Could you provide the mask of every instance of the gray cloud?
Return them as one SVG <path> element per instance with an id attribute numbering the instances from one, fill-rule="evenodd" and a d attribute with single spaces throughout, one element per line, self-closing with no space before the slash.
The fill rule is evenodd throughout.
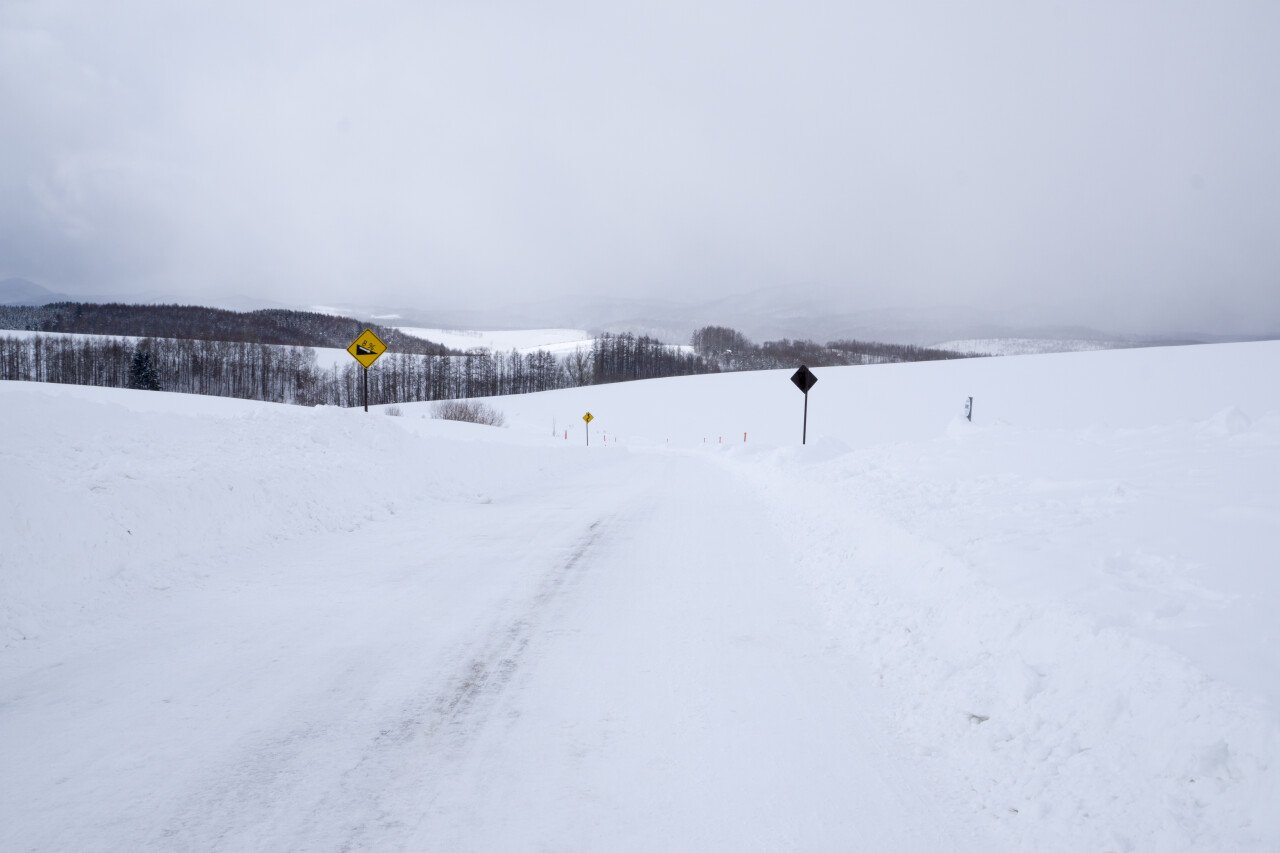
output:
<path id="1" fill-rule="evenodd" d="M 1280 115 L 1280 7 L 1273 3 L 641 3 L 176 3 L 9 2 L 0 7 L 0 275 L 22 275 L 63 290 L 206 294 L 239 292 L 303 303 L 358 299 L 465 307 L 564 295 L 710 297 L 779 284 L 810 288 L 852 306 L 1037 306 L 1063 321 L 1136 328 L 1196 326 L 1245 331 L 1280 328 Z"/>

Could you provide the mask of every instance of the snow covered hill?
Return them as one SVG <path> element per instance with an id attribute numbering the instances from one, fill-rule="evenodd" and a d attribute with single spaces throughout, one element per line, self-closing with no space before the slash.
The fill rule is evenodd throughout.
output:
<path id="1" fill-rule="evenodd" d="M 403 417 L 142 392 L 0 382 L 0 750 L 0 848 L 23 850 L 544 850 L 1273 850 L 1280 846 L 1280 583 L 1280 394 L 1278 342 L 823 369 L 809 400 L 809 445 L 799 447 L 801 397 L 782 370 L 601 386 L 489 401 L 507 414 L 507 430 L 430 420 L 428 404 L 402 405 Z M 967 396 L 976 398 L 973 424 L 960 417 Z M 580 415 L 594 413 L 589 449 Z"/>
<path id="2" fill-rule="evenodd" d="M 558 353 L 571 352 L 578 349 L 590 349 L 593 339 L 592 334 L 580 329 L 534 329 L 487 331 L 410 327 L 397 327 L 401 332 L 441 343 L 451 348 L 465 351 L 476 348 L 482 348 L 504 353 L 514 349 L 523 353 L 541 350 Z"/>

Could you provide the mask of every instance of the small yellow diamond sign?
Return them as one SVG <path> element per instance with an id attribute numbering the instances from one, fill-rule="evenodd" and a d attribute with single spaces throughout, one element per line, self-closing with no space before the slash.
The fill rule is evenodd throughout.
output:
<path id="1" fill-rule="evenodd" d="M 594 416 L 589 412 L 584 414 L 583 419 L 588 425 L 593 419 L 594 421 Z"/>
<path id="2" fill-rule="evenodd" d="M 387 351 L 387 346 L 369 329 L 365 329 L 346 350 L 367 370 L 381 355 Z"/>

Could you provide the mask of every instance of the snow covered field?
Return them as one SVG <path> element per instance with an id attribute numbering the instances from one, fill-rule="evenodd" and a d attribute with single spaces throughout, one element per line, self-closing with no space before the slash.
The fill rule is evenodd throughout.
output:
<path id="1" fill-rule="evenodd" d="M 504 354 L 514 349 L 524 354 L 541 350 L 560 355 L 564 355 L 580 349 L 589 350 L 594 339 L 587 331 L 572 329 L 539 329 L 496 331 L 458 330 L 412 327 L 397 327 L 399 331 L 465 352 L 472 349 L 481 348 Z M 317 364 L 325 369 L 335 366 L 342 367 L 351 361 L 351 356 L 343 349 L 316 348 Z"/>
<path id="2" fill-rule="evenodd" d="M 539 329 L 490 331 L 442 329 L 411 327 L 398 327 L 399 331 L 464 351 L 475 348 L 482 348 L 504 353 L 514 350 L 524 353 L 542 350 L 559 354 L 571 352 L 578 349 L 590 349 L 594 337 L 585 330 L 573 329 Z"/>
<path id="3" fill-rule="evenodd" d="M 402 405 L 404 417 L 152 393 L 0 382 L 0 757 L 0 850 L 156 850 L 1274 850 L 1280 847 L 1280 433 L 1279 342 L 822 369 L 810 398 L 808 447 L 798 447 L 802 399 L 781 371 L 657 380 L 494 400 L 511 426 L 498 429 L 424 419 L 429 404 Z M 960 418 L 966 396 L 975 396 L 974 424 Z M 587 449 L 580 416 L 596 415 Z"/>

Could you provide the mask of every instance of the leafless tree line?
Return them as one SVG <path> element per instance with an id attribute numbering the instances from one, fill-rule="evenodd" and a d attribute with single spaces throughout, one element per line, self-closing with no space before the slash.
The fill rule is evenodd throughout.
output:
<path id="1" fill-rule="evenodd" d="M 0 335 L 0 379 L 129 388 L 135 353 L 147 352 L 161 390 L 299 404 L 353 406 L 362 404 L 361 369 L 356 363 L 324 369 L 317 367 L 315 353 L 311 348 L 222 341 L 30 335 L 21 337 Z M 548 352 L 494 354 L 484 349 L 460 355 L 385 354 L 368 372 L 370 404 L 425 401 L 534 392 L 590 383 L 590 371 L 574 371 L 574 363 L 582 365 L 582 357 L 561 359 Z"/>
<path id="2" fill-rule="evenodd" d="M 822 344 L 809 340 L 783 339 L 756 344 L 740 332 L 729 327 L 707 326 L 694 331 L 691 340 L 694 350 L 710 364 L 721 370 L 751 370 L 784 368 L 804 364 L 811 367 L 828 366 L 845 366 L 941 360 L 974 357 L 970 354 L 911 345 L 852 340 L 837 340 Z"/>
<path id="3" fill-rule="evenodd" d="M 369 404 L 418 402 L 518 394 L 603 383 L 734 370 L 789 367 L 802 362 L 814 366 L 920 360 L 959 356 L 938 350 L 840 340 L 823 346 L 807 341 L 775 341 L 758 347 L 733 330 L 710 326 L 695 333 L 693 352 L 643 336 L 603 334 L 590 347 L 559 356 L 546 351 L 497 353 L 479 348 L 462 354 L 385 353 L 368 372 Z M 356 362 L 320 369 L 313 348 L 235 341 L 54 335 L 7 336 L 0 332 L 0 379 L 116 387 L 156 387 L 169 391 L 308 405 L 356 406 L 363 404 L 361 368 Z M 143 386 L 137 380 L 139 363 L 155 381 Z"/>

